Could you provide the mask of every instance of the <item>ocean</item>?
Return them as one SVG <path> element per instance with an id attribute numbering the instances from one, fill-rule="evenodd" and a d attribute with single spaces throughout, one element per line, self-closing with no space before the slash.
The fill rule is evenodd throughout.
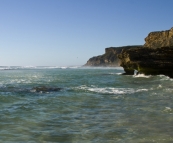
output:
<path id="1" fill-rule="evenodd" d="M 123 69 L 119 67 L 105 68 L 75 67 L 1 67 L 0 68 L 0 142 L 5 143 L 153 143 L 173 143 L 173 79 L 163 75 L 153 76 L 137 75 L 129 76 L 120 74 L 123 73 Z"/>

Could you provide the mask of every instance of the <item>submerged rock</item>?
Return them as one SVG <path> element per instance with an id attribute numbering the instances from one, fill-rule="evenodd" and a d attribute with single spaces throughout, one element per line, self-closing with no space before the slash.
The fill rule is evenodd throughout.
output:
<path id="1" fill-rule="evenodd" d="M 120 61 L 118 57 L 118 53 L 119 55 L 123 49 L 128 49 L 138 47 L 140 47 L 140 44 L 139 46 L 133 45 L 135 46 L 131 46 L 115 47 L 110 47 L 105 49 L 105 54 L 98 56 L 97 56 L 90 58 L 84 66 L 111 66 L 109 67 L 116 66 L 120 66 Z"/>
<path id="2" fill-rule="evenodd" d="M 62 90 L 62 88 L 52 87 L 41 86 L 39 87 L 35 87 L 31 90 L 34 90 L 36 92 L 54 92 Z"/>

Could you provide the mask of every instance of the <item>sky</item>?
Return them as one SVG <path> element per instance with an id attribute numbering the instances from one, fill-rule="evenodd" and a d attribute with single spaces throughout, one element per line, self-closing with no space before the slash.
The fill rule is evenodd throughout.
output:
<path id="1" fill-rule="evenodd" d="M 116 47 L 130 45 L 142 45 L 145 43 L 144 39 L 148 34 L 150 32 L 154 31 L 167 30 L 173 27 L 173 0 L 0 0 L 0 66 L 69 66 L 84 65 L 90 57 L 104 54 L 105 48 L 113 46 Z"/>

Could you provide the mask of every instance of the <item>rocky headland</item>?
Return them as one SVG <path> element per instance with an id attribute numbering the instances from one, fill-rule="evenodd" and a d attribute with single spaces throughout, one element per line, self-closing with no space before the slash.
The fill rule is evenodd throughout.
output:
<path id="1" fill-rule="evenodd" d="M 145 39 L 145 43 L 143 47 L 137 48 L 133 48 L 125 50 L 122 50 L 122 51 L 118 56 L 120 60 L 120 64 L 124 69 L 125 73 L 123 74 L 133 75 L 135 70 L 139 73 L 141 73 L 147 75 L 156 75 L 161 74 L 166 75 L 170 77 L 173 77 L 173 28 L 169 29 L 171 30 L 162 31 L 158 31 L 149 33 L 147 37 Z"/>
<path id="2" fill-rule="evenodd" d="M 105 49 L 105 54 L 98 56 L 90 58 L 84 66 L 108 66 L 112 67 L 121 66 L 123 67 L 125 72 L 124 74 L 127 75 L 133 75 L 135 70 L 139 73 L 147 75 L 157 75 L 162 74 L 173 78 L 173 28 L 169 29 L 171 30 L 150 32 L 148 35 L 145 39 L 145 43 L 142 47 L 141 45 L 117 47 L 110 47 Z"/>
<path id="3" fill-rule="evenodd" d="M 133 46 L 114 47 L 110 47 L 105 49 L 105 54 L 98 56 L 97 56 L 90 58 L 84 66 L 89 66 L 104 67 L 113 67 L 120 66 L 120 58 L 119 60 L 118 56 L 122 51 L 124 49 L 126 50 L 132 48 L 137 48 L 142 46 L 140 45 L 135 45 Z"/>
<path id="4" fill-rule="evenodd" d="M 173 26 L 170 30 L 162 31 L 160 31 L 150 32 L 146 38 L 145 37 L 145 42 L 144 47 L 146 47 L 150 48 L 155 49 L 163 47 L 168 47 L 173 46 Z"/>

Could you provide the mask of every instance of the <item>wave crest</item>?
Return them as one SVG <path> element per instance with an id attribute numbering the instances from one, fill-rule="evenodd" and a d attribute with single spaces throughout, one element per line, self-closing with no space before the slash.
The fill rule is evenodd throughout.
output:
<path id="1" fill-rule="evenodd" d="M 134 78 L 140 78 L 138 77 L 146 78 L 150 78 L 152 76 L 150 75 L 139 74 L 137 75 L 133 75 Z"/>
<path id="2" fill-rule="evenodd" d="M 104 94 L 130 94 L 138 92 L 142 92 L 146 91 L 145 92 L 149 90 L 147 89 L 140 89 L 126 88 L 121 88 L 107 87 L 103 88 L 97 87 L 92 86 L 90 87 L 83 85 L 75 88 L 79 90 L 84 90 L 88 91 L 93 92 Z"/>

